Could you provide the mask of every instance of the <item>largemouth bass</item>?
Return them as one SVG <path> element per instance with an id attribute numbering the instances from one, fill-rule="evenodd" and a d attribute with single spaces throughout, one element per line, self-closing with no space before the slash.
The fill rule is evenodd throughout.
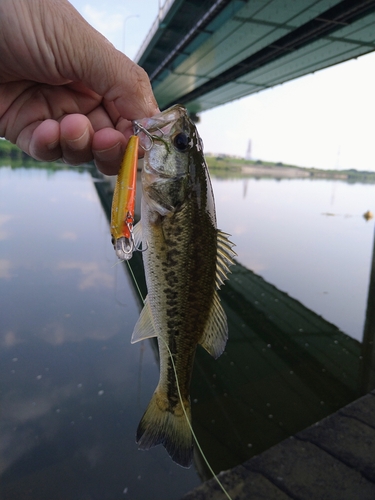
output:
<path id="1" fill-rule="evenodd" d="M 137 432 L 137 443 L 141 449 L 148 449 L 158 444 L 163 444 L 172 459 L 183 467 L 188 467 L 192 464 L 193 440 L 188 420 L 191 421 L 189 390 L 196 347 L 199 343 L 215 358 L 221 355 L 225 347 L 228 333 L 226 316 L 220 302 L 217 290 L 226 278 L 235 253 L 226 235 L 217 229 L 213 192 L 206 163 L 202 152 L 202 143 L 195 126 L 183 106 L 177 105 L 153 117 L 133 123 L 145 152 L 142 176 L 142 193 L 141 220 L 134 229 L 135 238 L 142 241 L 143 257 L 148 294 L 142 311 L 132 336 L 132 343 L 148 338 L 157 337 L 160 357 L 160 379 L 153 396 L 140 422 Z"/>

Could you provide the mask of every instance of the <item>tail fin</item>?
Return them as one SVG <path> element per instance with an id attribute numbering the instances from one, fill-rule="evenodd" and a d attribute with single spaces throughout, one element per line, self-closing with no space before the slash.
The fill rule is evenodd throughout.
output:
<path id="1" fill-rule="evenodd" d="M 191 466 L 193 455 L 193 440 L 191 430 L 184 411 L 180 402 L 171 407 L 166 394 L 157 388 L 138 426 L 136 441 L 141 449 L 146 450 L 159 444 L 163 444 L 172 459 L 181 466 L 187 468 Z M 185 409 L 190 423 L 191 420 L 190 402 L 186 402 Z"/>

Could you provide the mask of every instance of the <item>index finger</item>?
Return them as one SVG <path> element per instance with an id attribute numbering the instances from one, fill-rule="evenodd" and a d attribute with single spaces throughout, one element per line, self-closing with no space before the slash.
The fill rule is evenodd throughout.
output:
<path id="1" fill-rule="evenodd" d="M 108 101 L 114 103 L 122 117 L 130 120 L 153 116 L 159 111 L 147 73 L 124 54 L 116 49 L 111 43 L 84 20 L 69 3 L 63 3 L 66 16 L 59 16 L 59 22 L 67 25 L 69 36 L 63 38 L 63 47 L 54 55 L 59 60 L 57 65 L 64 77 L 74 81 L 80 81 Z M 74 16 L 68 11 L 74 9 Z"/>

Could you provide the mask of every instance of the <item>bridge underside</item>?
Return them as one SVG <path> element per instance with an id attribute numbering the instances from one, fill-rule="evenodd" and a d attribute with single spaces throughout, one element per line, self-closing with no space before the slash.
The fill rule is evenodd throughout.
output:
<path id="1" fill-rule="evenodd" d="M 298 77 L 375 50 L 375 0 L 215 0 L 174 0 L 166 3 L 137 57 L 137 61 L 149 74 L 157 100 L 161 109 L 178 102 L 185 105 L 191 113 L 197 113 Z"/>

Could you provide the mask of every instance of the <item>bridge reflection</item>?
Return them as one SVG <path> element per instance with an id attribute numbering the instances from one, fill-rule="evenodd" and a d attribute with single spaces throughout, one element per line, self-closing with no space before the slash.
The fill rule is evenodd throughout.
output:
<path id="1" fill-rule="evenodd" d="M 228 281 L 219 294 L 228 318 L 229 339 L 225 353 L 215 361 L 202 349 L 198 349 L 192 381 L 191 394 L 194 430 L 205 453 L 215 472 L 228 469 L 269 448 L 275 444 L 331 414 L 375 387 L 375 314 L 373 306 L 375 298 L 375 263 L 372 268 L 364 340 L 362 344 L 349 336 L 301 303 L 237 262 Z M 143 270 L 142 257 L 138 251 L 130 261 L 133 277 L 143 296 L 147 293 Z M 109 180 L 95 183 L 103 207 L 109 219 L 112 194 L 112 186 Z M 194 461 L 203 480 L 211 476 L 198 452 Z M 158 357 L 157 344 L 153 341 L 154 354 Z M 143 307 L 140 297 L 138 306 Z"/>

